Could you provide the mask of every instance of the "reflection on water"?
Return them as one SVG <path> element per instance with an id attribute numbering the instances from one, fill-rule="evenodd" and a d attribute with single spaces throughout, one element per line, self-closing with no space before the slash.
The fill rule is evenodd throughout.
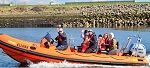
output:
<path id="1" fill-rule="evenodd" d="M 127 27 L 123 26 L 118 26 L 120 27 L 111 27 L 117 30 L 122 30 L 135 31 L 148 31 L 146 29 L 150 28 L 146 26 L 125 26 Z"/>

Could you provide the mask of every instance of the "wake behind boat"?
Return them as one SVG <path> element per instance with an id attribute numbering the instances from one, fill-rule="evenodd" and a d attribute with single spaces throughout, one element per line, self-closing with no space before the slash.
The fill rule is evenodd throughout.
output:
<path id="1" fill-rule="evenodd" d="M 15 38 L 5 34 L 1 34 L 0 37 L 0 48 L 2 48 L 7 55 L 8 55 L 17 61 L 21 62 L 22 63 L 27 62 L 25 61 L 29 60 L 36 63 L 37 62 L 45 61 L 48 62 L 61 62 L 65 60 L 67 60 L 69 62 L 78 63 L 82 63 L 97 64 L 101 64 L 118 65 L 147 65 L 149 64 L 146 58 L 130 56 L 124 56 L 112 55 L 104 54 L 88 53 L 82 53 L 75 51 L 72 52 L 69 47 L 65 50 L 63 51 L 59 50 L 58 51 L 54 45 L 50 45 L 49 49 L 41 46 L 43 44 L 38 43 L 30 42 L 18 39 Z"/>

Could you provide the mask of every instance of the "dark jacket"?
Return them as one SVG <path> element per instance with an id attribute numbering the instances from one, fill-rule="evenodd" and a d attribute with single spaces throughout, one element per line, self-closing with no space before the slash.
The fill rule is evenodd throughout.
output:
<path id="1" fill-rule="evenodd" d="M 57 40 L 58 43 L 56 47 L 60 50 L 64 50 L 67 49 L 68 45 L 67 44 L 67 38 L 66 33 L 61 33 L 63 34 L 59 33 L 58 32 L 59 35 L 54 39 Z"/>
<path id="2" fill-rule="evenodd" d="M 94 32 L 93 35 L 92 34 L 89 47 L 86 51 L 87 53 L 94 52 L 96 52 L 97 46 L 98 46 L 96 34 Z"/>

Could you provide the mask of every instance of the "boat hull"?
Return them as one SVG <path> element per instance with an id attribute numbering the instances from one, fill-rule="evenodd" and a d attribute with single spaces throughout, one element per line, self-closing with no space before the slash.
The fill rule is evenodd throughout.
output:
<path id="1" fill-rule="evenodd" d="M 5 46 L 0 44 L 0 46 L 6 54 L 17 61 L 21 63 L 25 63 L 29 60 L 33 62 L 39 62 L 43 61 L 52 62 L 50 61 L 55 62 L 59 62 L 62 60 L 53 59 L 40 56 L 39 56 L 35 54 L 24 51 L 20 51 L 16 49 L 10 48 L 12 47 L 7 47 L 5 44 Z"/>
<path id="2" fill-rule="evenodd" d="M 6 35 L 0 35 L 0 48 L 2 48 L 7 55 L 8 55 L 17 61 L 23 63 L 27 62 L 29 60 L 32 62 L 40 62 L 44 61 L 49 62 L 61 62 L 65 60 L 69 61 L 67 62 L 80 63 L 96 64 L 100 64 L 117 65 L 136 65 L 141 66 L 141 65 L 143 66 L 148 65 L 148 61 L 144 58 L 135 57 L 125 56 L 119 56 L 111 55 L 99 54 L 89 53 L 87 54 L 75 52 L 68 51 L 70 50 L 68 48 L 66 51 L 62 51 L 56 50 L 54 46 L 52 46 L 48 49 L 43 47 L 40 47 L 40 44 L 31 42 L 29 42 L 14 38 L 10 36 Z M 34 44 L 36 48 L 37 49 L 31 48 Z"/>

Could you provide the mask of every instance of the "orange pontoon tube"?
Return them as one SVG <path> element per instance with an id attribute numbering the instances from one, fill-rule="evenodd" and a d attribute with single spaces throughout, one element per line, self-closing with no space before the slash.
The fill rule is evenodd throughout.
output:
<path id="1" fill-rule="evenodd" d="M 103 54 L 87 53 L 71 52 L 69 48 L 68 49 L 64 51 L 60 51 L 56 49 L 54 45 L 51 45 L 50 48 L 46 48 L 41 45 L 43 44 L 38 43 L 30 42 L 14 38 L 14 37 L 9 36 L 5 34 L 0 34 L 0 48 L 2 48 L 7 55 L 8 55 L 17 61 L 21 62 L 22 63 L 26 62 L 26 60 L 29 60 L 36 63 L 37 62 L 45 61 L 48 62 L 61 62 L 65 60 L 67 60 L 69 62 L 77 63 L 81 63 L 98 64 L 102 64 L 119 65 L 147 65 L 149 64 L 147 60 L 144 58 L 128 56 L 124 56 L 110 55 Z"/>

